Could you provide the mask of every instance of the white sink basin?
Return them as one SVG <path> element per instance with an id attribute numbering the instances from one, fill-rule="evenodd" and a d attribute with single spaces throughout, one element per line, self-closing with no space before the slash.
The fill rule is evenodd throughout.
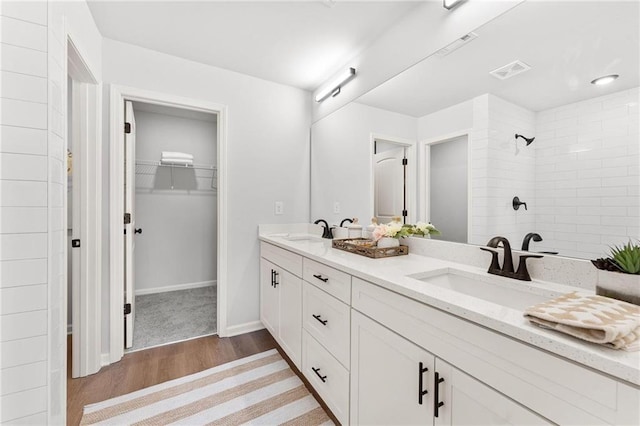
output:
<path id="1" fill-rule="evenodd" d="M 291 241 L 322 241 L 322 237 L 316 235 L 306 234 L 273 234 L 272 237 L 280 237 L 286 240 Z"/>
<path id="2" fill-rule="evenodd" d="M 410 275 L 407 276 L 443 288 L 451 290 L 500 305 L 519 310 L 524 310 L 532 305 L 549 300 L 560 295 L 559 293 L 536 287 L 530 282 L 520 281 L 507 278 L 482 275 L 451 268 Z"/>

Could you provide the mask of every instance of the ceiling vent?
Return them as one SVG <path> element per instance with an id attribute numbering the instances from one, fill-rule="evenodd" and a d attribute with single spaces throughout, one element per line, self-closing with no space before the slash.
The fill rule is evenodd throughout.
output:
<path id="1" fill-rule="evenodd" d="M 525 63 L 518 60 L 513 62 L 494 70 L 490 72 L 491 75 L 501 80 L 505 80 L 514 76 L 518 74 L 522 73 L 531 69 L 531 67 Z"/>
<path id="2" fill-rule="evenodd" d="M 472 32 L 467 34 L 441 49 L 434 54 L 439 57 L 443 57 L 448 55 L 454 51 L 460 48 L 476 38 L 477 38 L 477 34 Z"/>

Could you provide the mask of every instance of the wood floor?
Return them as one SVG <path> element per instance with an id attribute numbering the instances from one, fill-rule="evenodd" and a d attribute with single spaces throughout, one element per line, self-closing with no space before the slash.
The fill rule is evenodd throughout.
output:
<path id="1" fill-rule="evenodd" d="M 68 344 L 67 418 L 67 425 L 79 425 L 82 415 L 82 410 L 85 405 L 101 401 L 217 366 L 238 359 L 271 349 L 277 348 L 290 365 L 292 364 L 266 329 L 230 338 L 220 338 L 216 336 L 210 336 L 183 342 L 126 354 L 120 362 L 104 367 L 96 374 L 84 378 L 72 379 L 70 365 L 71 355 L 70 351 L 71 345 L 70 338 Z M 325 409 L 336 424 L 339 424 L 305 379 L 301 377 L 303 381 Z M 299 373 L 293 366 L 293 370 Z"/>

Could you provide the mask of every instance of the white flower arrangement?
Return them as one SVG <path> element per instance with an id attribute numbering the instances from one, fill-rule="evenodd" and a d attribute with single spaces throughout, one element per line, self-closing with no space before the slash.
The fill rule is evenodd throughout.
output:
<path id="1" fill-rule="evenodd" d="M 422 236 L 429 235 L 440 235 L 440 233 L 431 223 L 419 222 L 415 225 L 407 224 L 403 224 L 398 220 L 394 220 L 387 224 L 381 224 L 376 226 L 373 231 L 373 237 L 376 242 L 383 237 L 400 238 L 404 238 L 413 235 L 418 235 Z"/>

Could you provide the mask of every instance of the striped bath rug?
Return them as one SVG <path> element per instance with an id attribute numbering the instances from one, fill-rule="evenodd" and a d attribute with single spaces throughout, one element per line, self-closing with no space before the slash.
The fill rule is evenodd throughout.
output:
<path id="1" fill-rule="evenodd" d="M 296 425 L 334 425 L 329 417 L 277 351 L 273 349 L 188 376 L 170 381 L 92 405 L 85 406 L 81 425 L 101 424 L 110 425 L 226 425 L 251 424 L 273 425 L 277 424 Z"/>

